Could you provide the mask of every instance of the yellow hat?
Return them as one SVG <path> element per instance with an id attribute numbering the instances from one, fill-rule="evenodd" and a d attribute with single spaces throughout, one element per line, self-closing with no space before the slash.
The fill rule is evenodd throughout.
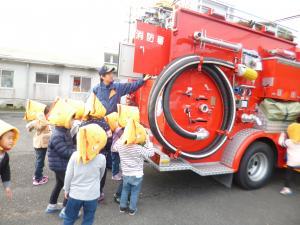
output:
<path id="1" fill-rule="evenodd" d="M 78 120 L 82 119 L 82 118 L 84 114 L 85 108 L 85 104 L 84 102 L 80 100 L 66 99 L 65 98 L 66 103 L 68 103 L 70 105 L 76 110 L 75 119 Z"/>
<path id="2" fill-rule="evenodd" d="M 128 144 L 144 144 L 146 141 L 147 134 L 146 130 L 141 124 L 136 121 L 132 119 L 127 120 L 127 124 L 124 130 L 124 132 L 121 138 L 123 143 Z"/>
<path id="3" fill-rule="evenodd" d="M 79 128 L 77 135 L 77 142 L 78 157 L 77 161 L 80 162 L 81 159 L 83 163 L 84 165 L 93 159 L 94 159 L 105 146 L 107 142 L 107 136 L 105 131 L 99 125 L 95 124 L 90 124 Z"/>
<path id="4" fill-rule="evenodd" d="M 117 112 L 113 112 L 104 117 L 109 126 L 112 131 L 115 131 L 118 126 L 119 126 L 118 122 L 119 116 Z"/>
<path id="5" fill-rule="evenodd" d="M 293 123 L 288 126 L 287 131 L 289 138 L 290 139 L 295 143 L 300 143 L 300 123 Z"/>
<path id="6" fill-rule="evenodd" d="M 119 121 L 119 125 L 124 128 L 126 126 L 128 119 L 132 119 L 137 122 L 139 123 L 140 122 L 140 118 L 139 111 L 138 107 L 132 106 L 130 106 L 118 104 L 117 107 L 118 107 Z"/>
<path id="7" fill-rule="evenodd" d="M 10 131 L 13 131 L 15 135 L 14 136 L 14 144 L 13 148 L 15 146 L 19 138 L 20 134 L 19 135 L 19 130 L 15 127 L 7 123 L 2 120 L 0 120 L 0 138 L 6 133 Z M 4 149 L 1 146 L 0 145 L 0 151 Z"/>
<path id="8" fill-rule="evenodd" d="M 106 113 L 106 110 L 102 103 L 101 103 L 97 97 L 94 93 L 91 93 L 91 94 L 87 100 L 85 106 L 84 119 L 87 119 L 88 116 L 96 117 L 96 118 L 100 119 L 104 117 Z"/>
<path id="9" fill-rule="evenodd" d="M 64 100 L 58 98 L 54 103 L 48 115 L 48 120 L 50 124 L 57 126 L 61 126 L 66 128 L 69 129 L 71 128 L 71 121 L 74 117 L 76 113 L 75 109 L 64 101 Z"/>
<path id="10" fill-rule="evenodd" d="M 170 9 L 172 9 L 173 3 L 173 1 L 167 0 L 160 0 L 156 2 L 155 5 L 157 7 L 162 7 Z"/>
<path id="11" fill-rule="evenodd" d="M 38 101 L 30 100 L 28 99 L 26 103 L 26 109 L 24 117 L 25 120 L 30 121 L 37 119 L 37 113 L 44 113 L 44 111 L 46 107 L 46 105 L 42 103 L 36 102 Z"/>

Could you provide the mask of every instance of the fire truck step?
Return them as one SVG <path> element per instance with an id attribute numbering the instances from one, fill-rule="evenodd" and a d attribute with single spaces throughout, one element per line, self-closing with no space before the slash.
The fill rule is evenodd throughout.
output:
<path id="1" fill-rule="evenodd" d="M 209 176 L 218 175 L 229 174 L 233 173 L 233 169 L 230 168 L 220 162 L 204 163 L 192 164 L 180 158 L 178 159 L 171 159 L 169 165 L 159 165 L 154 162 L 153 162 L 151 158 L 147 158 L 146 160 L 156 169 L 162 172 L 167 171 L 175 171 L 190 170 L 202 176 Z"/>
<path id="2" fill-rule="evenodd" d="M 165 166 L 167 165 L 162 166 L 157 164 L 154 162 L 153 162 L 151 158 L 147 158 L 146 160 L 156 169 L 162 172 L 171 171 L 192 170 L 191 169 L 191 165 L 189 163 L 185 162 L 181 159 L 171 160 L 170 161 L 169 165 Z"/>
<path id="3" fill-rule="evenodd" d="M 210 163 L 203 163 L 195 165 L 191 165 L 192 169 L 191 170 L 196 173 L 202 176 L 209 176 L 218 175 L 229 174 L 233 173 L 233 169 L 228 167 L 223 164 L 219 162 L 214 162 Z"/>

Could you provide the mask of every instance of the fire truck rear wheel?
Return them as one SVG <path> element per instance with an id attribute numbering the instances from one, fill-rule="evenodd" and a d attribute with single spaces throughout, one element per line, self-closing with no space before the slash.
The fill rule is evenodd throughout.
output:
<path id="1" fill-rule="evenodd" d="M 243 157 L 238 171 L 235 178 L 237 183 L 243 188 L 248 190 L 253 189 L 261 188 L 268 182 L 271 177 L 273 171 L 274 165 L 274 153 L 270 145 L 263 142 L 257 141 L 250 145 L 246 151 Z"/>

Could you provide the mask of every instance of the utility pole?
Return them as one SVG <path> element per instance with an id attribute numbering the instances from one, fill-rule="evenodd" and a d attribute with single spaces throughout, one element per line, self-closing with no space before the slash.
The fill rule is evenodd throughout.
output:
<path id="1" fill-rule="evenodd" d="M 132 15 L 132 7 L 130 6 L 129 10 L 129 14 L 128 29 L 128 39 L 127 37 L 128 44 L 130 41 L 131 27 L 131 21 L 132 17 L 131 19 Z"/>

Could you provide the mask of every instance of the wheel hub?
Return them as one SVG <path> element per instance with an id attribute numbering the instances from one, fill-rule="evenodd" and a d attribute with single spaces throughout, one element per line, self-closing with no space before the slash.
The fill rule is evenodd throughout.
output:
<path id="1" fill-rule="evenodd" d="M 247 166 L 247 171 L 249 179 L 253 181 L 257 181 L 262 179 L 266 174 L 268 169 L 268 161 L 266 155 L 260 152 L 254 154 L 250 159 Z"/>

